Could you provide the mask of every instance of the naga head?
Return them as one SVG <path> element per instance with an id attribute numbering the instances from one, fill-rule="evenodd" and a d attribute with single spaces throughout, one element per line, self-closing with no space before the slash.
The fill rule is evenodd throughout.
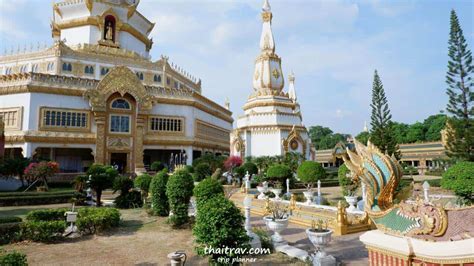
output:
<path id="1" fill-rule="evenodd" d="M 367 199 L 365 203 L 366 210 L 373 211 L 380 211 L 389 208 L 393 205 L 393 200 L 394 192 L 400 180 L 403 175 L 403 171 L 400 165 L 394 156 L 390 156 L 383 153 L 369 141 L 366 146 L 354 139 L 355 149 L 355 153 L 347 148 L 347 153 L 348 157 L 343 157 L 345 163 L 349 170 L 351 171 L 352 179 L 359 180 L 366 185 L 367 191 Z"/>

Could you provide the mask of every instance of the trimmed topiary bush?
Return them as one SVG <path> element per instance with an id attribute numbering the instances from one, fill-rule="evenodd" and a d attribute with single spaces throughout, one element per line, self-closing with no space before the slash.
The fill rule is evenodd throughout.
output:
<path id="1" fill-rule="evenodd" d="M 312 161 L 305 161 L 301 163 L 302 164 L 298 167 L 297 172 L 297 173 L 299 180 L 305 184 L 309 191 L 312 187 L 318 180 L 323 179 L 326 177 L 326 173 L 325 169 L 320 165 L 322 164 Z"/>
<path id="2" fill-rule="evenodd" d="M 166 188 L 169 177 L 167 171 L 161 171 L 155 175 L 152 179 L 150 186 L 151 200 L 151 206 L 152 210 L 155 215 L 164 216 L 169 216 L 169 205 L 168 198 L 166 194 Z"/>
<path id="3" fill-rule="evenodd" d="M 474 192 L 474 162 L 460 162 L 450 167 L 442 176 L 441 186 L 446 189 L 453 190 L 457 196 L 458 196 L 469 202 L 473 202 Z"/>
<path id="4" fill-rule="evenodd" d="M 166 190 L 166 194 L 168 198 L 172 215 L 169 220 L 174 227 L 180 226 L 189 222 L 188 209 L 189 202 L 193 192 L 194 184 L 191 174 L 186 171 L 180 170 L 182 171 L 177 171 L 170 176 L 167 185 Z"/>
<path id="5" fill-rule="evenodd" d="M 153 171 L 158 172 L 164 169 L 165 167 L 163 163 L 159 161 L 156 161 L 151 164 L 150 169 Z"/>
<path id="6" fill-rule="evenodd" d="M 58 209 L 52 209 L 36 210 L 28 212 L 26 219 L 28 221 L 61 221 L 65 220 L 65 212 L 69 210 L 65 208 L 60 208 Z"/>
<path id="7" fill-rule="evenodd" d="M 116 207 L 125 209 L 132 208 L 137 208 L 142 207 L 143 203 L 140 192 L 133 190 L 134 182 L 128 177 L 124 176 L 120 176 L 115 179 L 113 187 L 115 192 L 120 191 L 120 195 L 115 198 L 114 202 Z"/>
<path id="8" fill-rule="evenodd" d="M 254 174 L 258 174 L 258 168 L 256 164 L 251 162 L 245 162 L 241 167 L 243 168 L 244 174 L 244 175 L 248 172 L 251 177 Z"/>
<path id="9" fill-rule="evenodd" d="M 8 252 L 2 249 L 0 249 L 0 265 L 11 266 L 27 266 L 27 257 L 25 254 L 18 252 L 14 250 Z"/>
<path id="10" fill-rule="evenodd" d="M 91 177 L 90 183 L 90 187 L 96 192 L 97 198 L 97 206 L 101 206 L 101 201 L 102 191 L 113 186 L 115 178 L 118 176 L 118 171 L 110 166 L 105 166 L 98 164 L 93 164 L 88 170 L 86 175 Z"/>
<path id="11" fill-rule="evenodd" d="M 82 208 L 78 210 L 78 215 L 76 224 L 79 230 L 80 231 L 85 234 L 93 234 L 101 232 L 118 226 L 120 221 L 120 213 L 118 209 L 114 208 L 94 208 L 91 207 L 87 208 Z"/>
<path id="12" fill-rule="evenodd" d="M 134 185 L 135 187 L 140 189 L 142 196 L 143 200 L 145 200 L 148 196 L 150 185 L 152 178 L 153 177 L 147 174 L 143 174 L 139 176 L 134 180 Z"/>
<path id="13" fill-rule="evenodd" d="M 205 253 L 205 248 L 220 248 L 224 247 L 233 248 L 250 248 L 248 243 L 250 239 L 249 239 L 244 228 L 244 222 L 245 220 L 239 209 L 229 200 L 222 196 L 216 196 L 205 201 L 198 211 L 195 225 L 193 229 L 193 233 L 196 244 L 195 249 L 200 256 L 210 255 Z M 230 260 L 234 257 L 240 256 L 235 254 L 211 254 L 210 260 L 217 262 L 220 257 L 229 258 Z"/>
<path id="14" fill-rule="evenodd" d="M 12 216 L 7 216 L 5 217 L 0 217 L 0 224 L 11 223 L 15 223 L 22 222 L 22 219 L 20 217 Z"/>
<path id="15" fill-rule="evenodd" d="M 194 167 L 194 171 L 193 176 L 195 182 L 198 182 L 208 177 L 212 174 L 211 169 L 209 164 L 204 162 L 198 164 Z"/>
<path id="16" fill-rule="evenodd" d="M 207 178 L 203 180 L 194 188 L 193 193 L 196 199 L 196 203 L 198 210 L 202 204 L 209 199 L 218 195 L 224 195 L 224 189 L 222 185 L 218 180 L 210 178 Z"/>
<path id="17" fill-rule="evenodd" d="M 287 178 L 291 178 L 293 175 L 291 169 L 287 166 L 283 164 L 274 164 L 268 168 L 267 173 L 266 175 L 268 180 L 274 183 L 278 181 L 281 185 L 285 183 Z"/>

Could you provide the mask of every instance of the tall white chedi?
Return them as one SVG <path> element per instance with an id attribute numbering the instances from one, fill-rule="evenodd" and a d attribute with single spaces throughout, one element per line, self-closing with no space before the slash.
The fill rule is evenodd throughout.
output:
<path id="1" fill-rule="evenodd" d="M 275 43 L 271 26 L 273 14 L 269 3 L 265 0 L 261 14 L 263 23 L 260 41 L 260 52 L 255 61 L 255 68 L 253 78 L 253 91 L 243 108 L 245 114 L 237 118 L 237 124 L 231 135 L 231 154 L 243 157 L 251 156 L 255 157 L 264 156 L 284 155 L 288 152 L 297 152 L 303 154 L 305 158 L 314 160 L 314 151 L 306 128 L 302 122 L 302 116 L 297 100 L 294 82 L 296 78 L 292 73 L 289 77 L 289 87 L 288 92 L 284 92 L 284 78 L 281 66 L 281 59 L 275 52 Z"/>

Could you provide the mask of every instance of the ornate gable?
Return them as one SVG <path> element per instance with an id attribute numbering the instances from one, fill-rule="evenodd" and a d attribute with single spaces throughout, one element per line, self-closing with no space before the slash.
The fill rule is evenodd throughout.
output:
<path id="1" fill-rule="evenodd" d="M 139 113 L 145 113 L 151 110 L 153 104 L 152 100 L 152 96 L 148 95 L 147 91 L 141 82 L 129 68 L 124 66 L 119 66 L 110 70 L 110 72 L 100 81 L 95 89 L 88 90 L 84 93 L 84 97 L 88 99 L 91 107 L 93 111 L 105 111 L 106 107 L 106 100 L 114 93 L 118 93 L 123 96 L 127 93 L 133 96 L 139 105 Z"/>

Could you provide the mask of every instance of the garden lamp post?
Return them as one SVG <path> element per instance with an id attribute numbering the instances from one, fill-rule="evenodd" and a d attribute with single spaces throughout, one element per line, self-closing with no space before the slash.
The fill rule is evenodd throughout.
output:
<path id="1" fill-rule="evenodd" d="M 424 200 L 425 202 L 429 202 L 429 192 L 430 186 L 428 182 L 426 181 L 425 181 L 422 186 L 423 186 L 424 196 Z"/>
<path id="2" fill-rule="evenodd" d="M 289 197 L 291 196 L 290 187 L 290 180 L 288 177 L 286 180 L 286 185 L 287 191 L 286 195 Z"/>
<path id="3" fill-rule="evenodd" d="M 321 196 L 321 182 L 319 179 L 317 182 L 317 204 L 321 205 L 322 201 Z"/>
<path id="4" fill-rule="evenodd" d="M 245 224 L 244 226 L 247 233 L 247 234 L 251 239 L 250 243 L 252 248 L 261 248 L 261 243 L 260 239 L 256 234 L 252 232 L 250 218 L 251 220 L 251 215 L 252 197 L 247 195 L 244 199 L 243 204 L 245 211 Z"/>

